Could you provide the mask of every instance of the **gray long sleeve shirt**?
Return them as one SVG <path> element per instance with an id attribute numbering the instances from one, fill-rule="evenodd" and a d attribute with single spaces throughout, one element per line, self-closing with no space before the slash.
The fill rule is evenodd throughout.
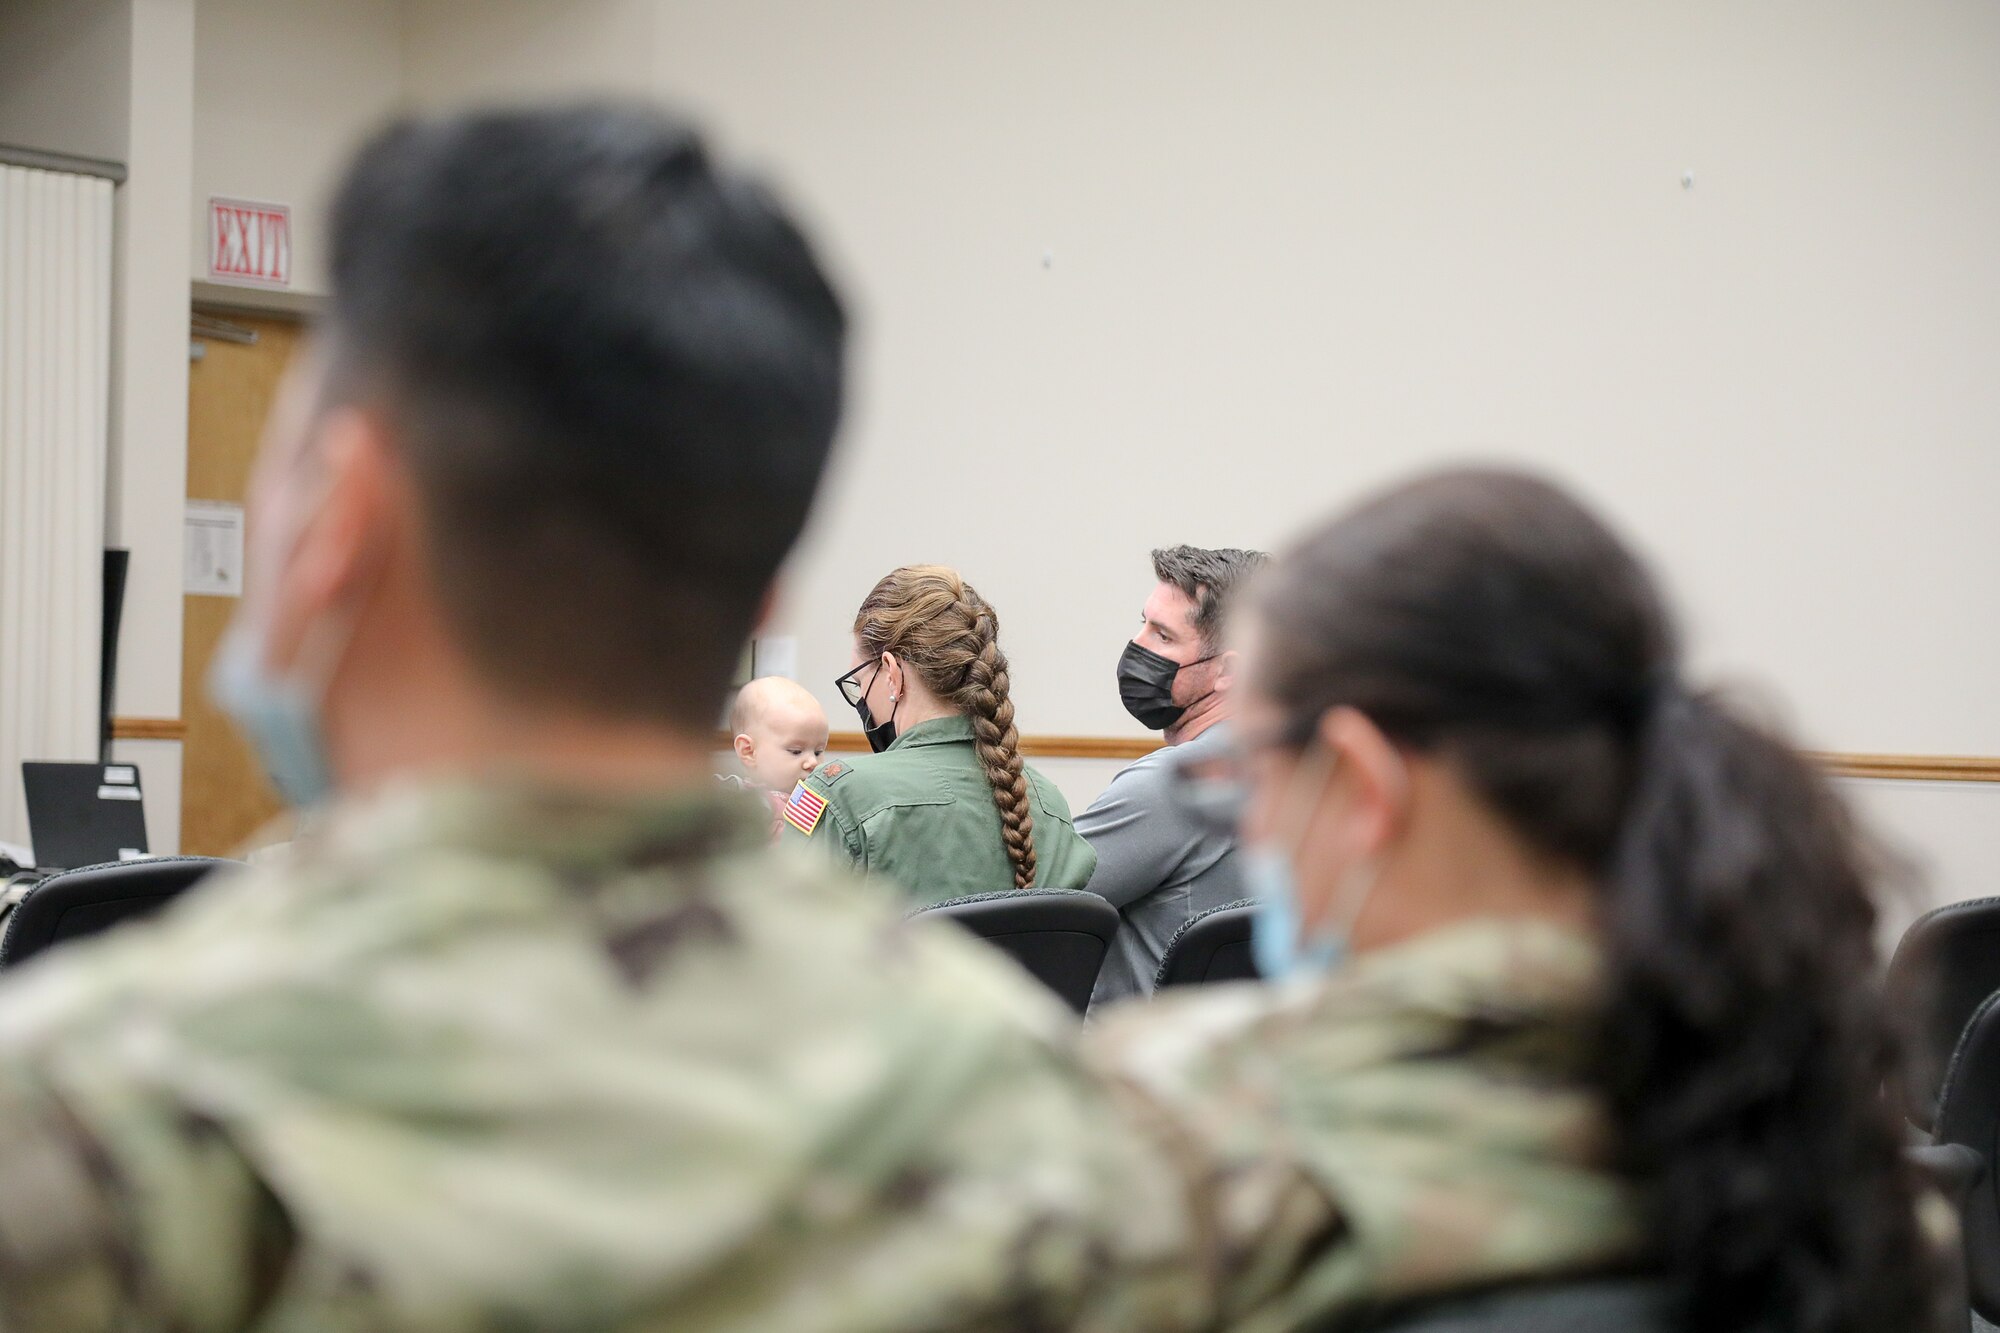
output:
<path id="1" fill-rule="evenodd" d="M 1097 980 L 1091 1007 L 1124 998 L 1151 994 L 1154 977 L 1168 941 L 1189 916 L 1242 898 L 1233 836 L 1201 824 L 1173 798 L 1169 765 L 1175 755 L 1197 758 L 1228 746 L 1228 724 L 1221 722 L 1189 742 L 1144 756 L 1120 772 L 1094 803 L 1075 820 L 1075 826 L 1097 854 L 1097 867 L 1087 887 L 1119 908 L 1123 920 Z"/>

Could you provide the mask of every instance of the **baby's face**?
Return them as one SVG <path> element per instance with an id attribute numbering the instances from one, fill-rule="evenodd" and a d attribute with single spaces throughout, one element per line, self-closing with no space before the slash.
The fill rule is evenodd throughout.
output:
<path id="1" fill-rule="evenodd" d="M 766 709 L 765 715 L 752 722 L 745 731 L 751 742 L 748 753 L 742 756 L 743 765 L 754 782 L 770 791 L 789 792 L 800 780 L 814 771 L 827 749 L 830 728 L 823 711 L 783 706 Z"/>

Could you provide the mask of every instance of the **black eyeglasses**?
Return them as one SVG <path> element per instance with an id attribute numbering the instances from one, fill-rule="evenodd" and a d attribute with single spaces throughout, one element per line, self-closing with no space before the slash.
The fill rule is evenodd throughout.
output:
<path id="1" fill-rule="evenodd" d="M 841 695 L 850 707 L 859 707 L 874 678 L 872 673 L 866 683 L 855 679 L 861 671 L 874 667 L 879 670 L 880 657 L 873 661 L 861 664 L 838 678 L 835 683 Z"/>

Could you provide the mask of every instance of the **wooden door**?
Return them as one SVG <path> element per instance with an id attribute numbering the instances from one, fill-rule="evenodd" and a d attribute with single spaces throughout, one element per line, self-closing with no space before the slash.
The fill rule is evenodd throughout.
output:
<path id="1" fill-rule="evenodd" d="M 206 681 L 211 659 L 239 601 L 237 597 L 189 594 L 184 597 L 182 717 L 186 727 L 183 757 L 181 848 L 186 854 L 233 855 L 283 808 L 252 751 L 207 696 Z M 187 499 L 244 504 L 252 461 L 282 375 L 301 334 L 301 325 L 288 319 L 255 317 L 229 312 L 216 315 L 229 326 L 255 334 L 255 342 L 237 342 L 221 336 L 195 336 L 199 354 L 190 364 Z"/>

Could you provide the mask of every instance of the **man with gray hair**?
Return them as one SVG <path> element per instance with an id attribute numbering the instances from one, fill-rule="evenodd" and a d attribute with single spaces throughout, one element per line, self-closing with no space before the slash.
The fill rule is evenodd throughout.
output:
<path id="1" fill-rule="evenodd" d="M 1202 752 L 1226 749 L 1236 655 L 1222 647 L 1222 626 L 1233 592 L 1269 559 L 1263 552 L 1232 548 L 1206 549 L 1183 545 L 1152 552 L 1156 584 L 1143 606 L 1140 630 L 1125 648 L 1117 669 L 1120 697 L 1128 711 L 1146 727 L 1162 731 L 1166 747 L 1124 768 L 1075 824 L 1099 855 L 1089 888 L 1119 908 L 1123 920 L 1094 988 L 1092 1006 L 1150 992 L 1168 940 L 1191 916 L 1242 897 L 1233 835 L 1204 825 L 1174 801 L 1170 788 L 1172 756 L 1198 761 Z"/>

